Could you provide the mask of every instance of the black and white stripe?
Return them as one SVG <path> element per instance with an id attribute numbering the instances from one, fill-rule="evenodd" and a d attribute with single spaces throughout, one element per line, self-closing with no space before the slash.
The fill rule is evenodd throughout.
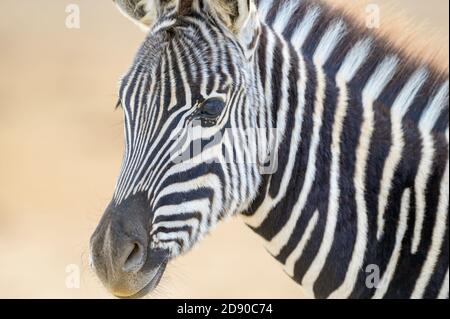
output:
<path id="1" fill-rule="evenodd" d="M 130 70 L 121 82 L 120 98 L 125 114 L 126 152 L 114 199 L 117 204 L 138 193 L 145 193 L 150 203 L 153 247 L 171 250 L 172 258 L 188 250 L 220 220 L 231 215 L 242 214 L 246 223 L 265 239 L 268 251 L 283 264 L 286 272 L 313 296 L 320 298 L 448 298 L 449 263 L 448 256 L 448 75 L 408 58 L 401 51 L 388 45 L 386 40 L 369 33 L 342 14 L 314 1 L 271 1 L 172 0 L 149 2 L 152 6 L 159 6 L 157 19 L 148 24 L 150 31 Z M 223 110 L 215 119 L 206 119 L 198 115 L 204 104 L 215 97 L 224 101 Z M 274 154 L 279 168 L 270 174 L 261 174 L 259 150 Z M 381 273 L 378 288 L 366 286 L 368 265 L 376 265 Z M 177 156 L 197 144 L 203 146 L 187 160 L 177 163 Z M 263 134 L 247 135 L 242 131 L 249 128 L 265 129 Z M 150 16 L 151 6 L 134 20 Z M 194 118 L 202 123 L 193 127 Z M 236 161 L 226 161 L 231 155 Z"/>
<path id="2" fill-rule="evenodd" d="M 448 159 L 446 155 L 448 145 L 443 138 L 443 132 L 447 129 L 448 107 L 448 81 L 421 66 L 409 73 L 400 65 L 404 59 L 400 53 L 363 34 L 351 43 L 341 43 L 336 49 L 334 32 L 340 32 L 340 43 L 357 37 L 349 22 L 346 29 L 342 28 L 338 17 L 310 2 L 287 1 L 283 3 L 262 0 L 259 5 L 261 14 L 275 33 L 292 40 L 292 45 L 312 66 L 316 94 L 310 139 L 305 141 L 309 153 L 301 177 L 291 179 L 290 167 L 295 166 L 295 156 L 302 142 L 291 142 L 287 151 L 291 160 L 283 174 L 289 176 L 267 184 L 267 189 L 279 187 L 280 192 L 272 197 L 268 192 L 263 201 L 254 205 L 253 212 L 245 221 L 268 241 L 268 250 L 285 265 L 287 273 L 318 297 L 425 297 L 428 288 L 430 296 L 438 297 L 437 290 L 431 291 L 433 284 L 445 291 L 445 270 L 448 270 L 448 251 L 443 244 L 448 245 L 448 214 L 441 213 L 425 231 L 425 219 L 433 220 L 437 211 L 427 207 L 436 206 L 430 194 L 430 183 L 443 183 L 437 199 L 442 207 L 448 207 L 448 193 L 444 186 L 449 182 L 442 169 Z M 321 98 L 328 97 L 323 88 L 323 68 L 313 57 L 324 52 L 324 43 L 340 57 L 326 68 L 327 83 L 338 96 L 329 107 L 334 113 L 334 121 L 330 123 L 330 130 L 321 134 L 332 134 L 331 142 L 317 150 L 317 129 L 324 116 L 314 122 L 314 114 L 323 112 Z M 361 281 L 369 255 L 384 257 L 382 268 L 382 279 L 379 290 L 368 291 Z M 393 285 L 396 276 L 400 278 L 411 272 L 417 282 L 414 293 L 411 284 L 403 290 Z M 367 173 L 377 171 L 381 177 L 377 192 L 369 188 Z M 347 142 L 343 130 L 359 129 L 358 143 Z M 428 259 L 420 258 L 428 250 L 418 251 L 419 244 L 429 245 L 431 235 L 435 238 L 431 246 Z M 413 143 L 420 151 L 420 158 L 414 158 L 414 154 L 408 154 L 406 142 Z M 343 152 L 355 152 L 349 168 L 340 157 Z M 330 171 L 329 182 L 311 186 L 314 181 L 321 180 L 324 171 Z M 353 201 L 353 211 L 345 217 L 346 207 L 334 203 Z M 344 271 L 331 274 L 332 268 L 327 266 L 341 261 Z M 385 220 L 396 223 L 389 234 L 383 236 Z M 340 252 L 333 252 L 333 247 L 350 251 L 343 260 L 336 259 Z M 413 104 L 423 102 L 424 94 L 427 100 L 415 114 L 410 111 Z M 401 163 L 409 160 L 416 166 L 414 176 L 409 172 L 410 168 Z M 392 136 L 380 136 L 373 131 L 383 129 L 383 124 L 387 125 L 386 130 Z M 436 284 L 428 280 L 438 271 L 444 274 Z M 332 159 L 318 163 L 315 159 L 317 153 Z M 426 92 L 420 91 L 426 82 L 435 84 Z M 397 265 L 406 266 L 412 262 L 412 269 L 400 270 Z M 299 191 L 295 195 L 286 195 L 286 189 Z M 325 26 L 314 28 L 314 24 L 326 21 Z M 337 233 L 347 227 L 352 234 Z M 322 289 L 326 281 L 334 289 Z M 368 202 L 378 203 L 378 207 L 368 207 Z M 381 159 L 374 152 L 382 148 Z M 388 94 L 393 103 L 383 101 Z M 284 22 L 280 28 L 279 21 L 290 21 L 294 26 Z M 359 112 L 353 124 L 351 116 Z M 371 163 L 372 158 L 384 161 Z M 353 148 L 345 148 L 346 144 L 353 144 Z M 385 117 L 381 124 L 377 117 Z M 374 62 L 373 55 L 379 55 Z"/>

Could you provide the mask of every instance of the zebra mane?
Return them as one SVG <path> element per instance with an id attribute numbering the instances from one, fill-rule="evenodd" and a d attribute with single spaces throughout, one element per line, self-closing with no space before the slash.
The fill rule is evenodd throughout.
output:
<path id="1" fill-rule="evenodd" d="M 371 44 L 368 62 L 363 65 L 361 74 L 370 74 L 383 59 L 389 56 L 395 57 L 397 64 L 397 69 L 392 79 L 385 89 L 385 93 L 377 102 L 378 107 L 385 111 L 389 111 L 388 106 L 393 105 L 393 100 L 399 92 L 416 73 L 423 77 L 418 77 L 418 81 L 427 78 L 424 84 L 417 94 L 416 99 L 409 108 L 403 110 L 401 116 L 417 126 L 422 119 L 434 119 L 436 123 L 432 125 L 432 131 L 443 132 L 447 129 L 449 117 L 448 98 L 448 72 L 446 68 L 439 67 L 417 54 L 412 54 L 385 34 L 373 29 L 370 29 L 344 8 L 332 6 L 321 0 L 287 0 L 283 1 L 265 0 L 255 0 L 262 21 L 295 47 L 307 58 L 311 59 L 320 40 L 328 28 L 334 23 L 339 22 L 340 27 L 336 34 L 339 38 L 338 45 L 334 48 L 330 61 L 326 67 L 333 73 L 337 70 L 347 54 L 358 41 L 368 40 Z M 231 23 L 238 10 L 235 6 L 236 2 L 220 0 L 211 0 L 210 5 L 214 6 L 216 12 L 223 20 L 225 24 Z M 143 50 L 151 50 L 153 53 L 146 56 L 157 56 L 162 46 L 155 45 L 156 39 L 147 40 L 148 46 L 144 45 Z M 139 1 L 151 6 L 152 1 L 144 0 L 120 0 L 126 3 Z M 151 8 L 147 7 L 148 12 L 141 20 L 153 15 Z M 182 4 L 191 5 L 191 1 L 183 1 Z"/>
<path id="2" fill-rule="evenodd" d="M 394 97 L 416 71 L 421 70 L 426 71 L 427 81 L 418 94 L 417 101 L 410 109 L 406 111 L 405 118 L 410 120 L 417 126 L 422 117 L 432 118 L 438 118 L 433 130 L 437 132 L 444 132 L 448 125 L 449 114 L 448 103 L 448 94 L 442 94 L 443 88 L 447 87 L 448 93 L 448 70 L 439 69 L 432 63 L 421 57 L 408 53 L 406 49 L 397 44 L 386 35 L 369 29 L 351 14 L 343 8 L 335 7 L 318 0 L 280 1 L 256 0 L 258 10 L 263 21 L 294 46 L 298 38 L 293 38 L 294 33 L 301 24 L 308 27 L 308 19 L 314 19 L 314 27 L 310 26 L 310 31 L 301 49 L 306 58 L 311 58 L 319 41 L 331 23 L 342 20 L 344 31 L 333 55 L 329 68 L 335 70 L 340 66 L 335 61 L 341 61 L 353 46 L 360 40 L 370 39 L 372 45 L 370 55 L 370 62 L 364 66 L 368 71 L 372 69 L 388 56 L 393 56 L 399 61 L 397 70 L 391 82 L 385 90 L 391 91 L 385 98 L 380 100 L 378 104 L 382 107 L 393 104 L 388 98 Z M 438 113 L 440 114 L 424 115 L 426 108 L 429 113 Z M 432 100 L 433 96 L 441 98 Z"/>

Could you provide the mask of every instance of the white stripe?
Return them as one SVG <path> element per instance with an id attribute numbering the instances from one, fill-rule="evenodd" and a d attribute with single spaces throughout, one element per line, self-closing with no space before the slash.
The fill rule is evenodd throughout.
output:
<path id="1" fill-rule="evenodd" d="M 316 211 L 308 222 L 307 226 L 301 239 L 298 244 L 294 250 L 287 259 L 285 263 L 285 271 L 290 277 L 294 277 L 295 264 L 302 255 L 305 247 L 308 242 L 309 242 L 311 235 L 315 228 L 317 224 L 319 217 L 319 213 L 320 212 Z M 302 282 L 302 287 L 306 288 L 305 287 Z"/>
<path id="2" fill-rule="evenodd" d="M 444 109 L 448 104 L 449 81 L 446 81 L 441 87 L 430 103 L 425 110 L 423 115 L 422 115 L 419 123 L 419 127 L 421 130 L 431 132 L 436 124 L 437 121 L 442 113 Z"/>
<path id="3" fill-rule="evenodd" d="M 417 94 L 425 82 L 428 76 L 428 71 L 424 68 L 420 68 L 413 74 L 405 85 L 402 89 L 395 101 L 392 107 L 392 113 L 399 119 L 403 119 L 403 118 L 416 97 Z"/>
<path id="4" fill-rule="evenodd" d="M 316 49 L 314 54 L 313 59 L 315 65 L 321 67 L 325 64 L 338 43 L 342 38 L 345 34 L 345 29 L 346 27 L 344 21 L 339 19 L 329 26 L 329 27 L 322 37 L 320 42 Z"/>
<path id="5" fill-rule="evenodd" d="M 265 84 L 266 106 L 269 110 L 267 113 L 268 118 L 268 122 L 269 128 L 272 128 L 273 122 L 273 115 L 271 110 L 273 101 L 274 99 L 272 90 L 273 76 L 277 71 L 276 68 L 280 67 L 275 65 L 274 64 L 275 53 L 279 51 L 276 41 L 278 37 L 268 29 L 267 40 L 266 73 L 265 80 Z M 270 133 L 268 141 L 268 145 L 273 145 L 275 137 Z M 281 39 L 282 43 L 286 48 L 285 42 Z"/>
<path id="6" fill-rule="evenodd" d="M 337 80 L 343 83 L 347 83 L 351 81 L 354 77 L 356 73 L 360 68 L 369 55 L 372 43 L 372 39 L 364 39 L 356 43 L 352 49 L 348 53 L 337 74 Z"/>
<path id="7" fill-rule="evenodd" d="M 151 235 L 156 233 L 160 228 L 168 228 L 166 229 L 175 228 L 181 228 L 187 226 L 191 227 L 192 231 L 194 232 L 196 231 L 198 226 L 199 226 L 199 220 L 195 218 L 190 218 L 192 219 L 184 220 L 183 220 L 162 221 L 154 224 L 152 228 Z"/>
<path id="8" fill-rule="evenodd" d="M 295 49 L 298 51 L 301 49 L 304 43 L 312 29 L 316 21 L 320 14 L 320 10 L 319 7 L 314 7 L 309 9 L 302 21 L 297 27 L 293 33 L 291 40 L 291 42 Z"/>
<path id="9" fill-rule="evenodd" d="M 187 202 L 183 202 L 183 205 L 172 205 L 162 206 L 158 208 L 155 212 L 152 223 L 155 221 L 156 217 L 161 216 L 170 216 L 187 214 L 196 212 L 200 212 L 205 217 L 209 211 L 210 199 L 197 199 L 199 200 L 194 200 Z"/>
<path id="10" fill-rule="evenodd" d="M 258 11 L 260 19 L 263 21 L 266 19 L 269 12 L 273 5 L 273 1 L 271 0 L 261 0 L 258 6 Z"/>
<path id="11" fill-rule="evenodd" d="M 180 249 L 184 249 L 189 246 L 189 233 L 186 231 L 178 231 L 176 232 L 167 233 L 161 232 L 157 233 L 152 241 L 152 244 L 157 245 L 158 245 L 160 240 L 169 241 L 181 240 L 183 242 L 182 244 L 182 248 Z"/>
<path id="12" fill-rule="evenodd" d="M 359 143 L 357 150 L 356 157 L 354 183 L 356 193 L 355 195 L 357 210 L 356 239 L 351 259 L 346 274 L 344 281 L 339 288 L 330 295 L 329 298 L 347 298 L 352 292 L 360 271 L 363 265 L 367 241 L 367 209 L 365 199 L 365 194 L 366 172 L 368 155 L 374 127 L 374 117 L 373 104 L 389 81 L 393 77 L 398 61 L 396 57 L 387 57 L 379 66 L 366 85 L 363 91 L 363 121 Z"/>
<path id="13" fill-rule="evenodd" d="M 421 130 L 422 148 L 421 153 L 421 157 L 415 179 L 415 188 L 416 210 L 414 230 L 411 251 L 414 255 L 417 252 L 421 237 L 426 209 L 426 195 L 429 177 L 432 174 L 433 162 L 435 151 L 433 136 L 428 132 Z"/>
<path id="14" fill-rule="evenodd" d="M 177 83 L 175 75 L 175 67 L 172 60 L 172 54 L 169 54 L 168 59 L 168 72 L 169 82 L 170 98 L 169 105 L 164 105 L 162 106 L 168 110 L 170 110 L 177 105 L 177 101 L 177 95 L 176 97 L 177 91 Z M 168 52 L 168 49 L 164 49 L 167 50 Z"/>
<path id="15" fill-rule="evenodd" d="M 411 297 L 413 299 L 418 299 L 423 298 L 424 293 L 427 286 L 435 269 L 438 258 L 443 246 L 446 227 L 448 221 L 449 195 L 449 163 L 447 162 L 446 168 L 441 184 L 436 218 L 433 230 L 431 246 L 428 250 L 427 256 L 418 279 Z"/>
<path id="16" fill-rule="evenodd" d="M 443 284 L 439 293 L 438 299 L 448 299 L 449 297 L 449 270 L 447 270 L 446 276 L 443 282 Z M 449 139 L 449 130 L 448 127 L 445 133 L 447 143 L 448 145 Z M 447 195 L 448 197 L 448 192 Z"/>
<path id="17" fill-rule="evenodd" d="M 428 184 L 428 180 L 432 172 L 433 162 L 435 150 L 434 145 L 434 140 L 432 135 L 432 131 L 441 113 L 448 101 L 448 82 L 446 82 L 435 96 L 427 107 L 419 123 L 419 128 L 423 146 L 421 152 L 422 155 L 415 180 L 416 206 L 416 216 L 414 228 L 414 232 L 411 250 L 413 254 L 417 253 L 419 247 L 426 209 L 426 189 Z"/>
<path id="18" fill-rule="evenodd" d="M 129 107 L 131 111 L 131 119 L 135 120 L 135 114 L 137 111 L 136 106 L 137 108 L 137 104 L 136 100 L 137 98 L 139 102 L 140 100 L 140 96 L 137 96 L 138 90 L 141 83 L 142 82 L 144 82 L 144 74 L 140 73 L 136 75 L 137 76 L 133 79 L 134 81 L 134 87 L 132 88 L 132 92 L 130 100 L 130 104 Z M 141 92 L 139 93 L 143 94 L 144 92 L 144 88 L 141 88 Z"/>
<path id="19" fill-rule="evenodd" d="M 283 4 L 282 8 L 278 11 L 276 15 L 277 15 L 275 20 L 273 24 L 273 29 L 281 35 L 284 31 L 287 25 L 290 21 L 292 15 L 298 7 L 299 5 L 298 1 L 294 0 L 288 0 Z"/>
<path id="20" fill-rule="evenodd" d="M 176 59 L 177 64 L 179 73 L 181 76 L 181 81 L 182 81 L 185 94 L 185 104 L 191 106 L 192 102 L 192 94 L 190 86 L 190 84 L 188 81 L 188 76 L 185 67 L 182 60 L 181 59 L 181 54 L 177 45 L 173 45 L 174 52 Z M 169 111 L 171 110 L 169 107 Z"/>
<path id="21" fill-rule="evenodd" d="M 387 291 L 397 268 L 398 262 L 400 255 L 402 246 L 402 242 L 404 238 L 406 232 L 408 221 L 408 217 L 410 209 L 410 197 L 411 193 L 410 189 L 406 189 L 403 194 L 401 202 L 400 215 L 397 227 L 395 244 L 394 249 L 391 256 L 386 269 L 374 295 L 373 299 L 379 299 L 383 298 Z"/>
<path id="22" fill-rule="evenodd" d="M 392 107 L 391 114 L 391 118 L 392 144 L 389 150 L 389 153 L 384 164 L 383 172 L 378 200 L 377 233 L 377 239 L 380 240 L 383 235 L 385 222 L 384 217 L 388 204 L 389 197 L 395 173 L 401 160 L 404 147 L 404 138 L 402 121 L 404 116 L 414 100 L 418 92 L 426 80 L 427 73 L 425 69 L 419 69 L 409 80 L 397 97 Z"/>
<path id="23" fill-rule="evenodd" d="M 330 174 L 330 192 L 325 230 L 319 251 L 316 256 L 310 267 L 303 278 L 302 285 L 312 296 L 314 285 L 322 270 L 332 246 L 338 216 L 340 197 L 340 189 L 339 185 L 340 173 L 341 137 L 347 112 L 348 102 L 348 90 L 347 85 L 353 78 L 369 54 L 370 46 L 370 41 L 366 40 L 357 43 L 351 51 L 347 55 L 336 77 L 336 82 L 339 90 L 339 94 L 332 134 L 331 157 L 332 155 Z"/>
<path id="24" fill-rule="evenodd" d="M 447 272 L 441 288 L 438 297 L 438 299 L 448 299 L 449 297 L 449 270 L 447 270 Z"/>

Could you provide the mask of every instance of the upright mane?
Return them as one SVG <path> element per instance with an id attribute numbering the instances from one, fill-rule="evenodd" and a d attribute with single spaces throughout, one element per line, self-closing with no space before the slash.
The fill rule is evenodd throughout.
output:
<path id="1" fill-rule="evenodd" d="M 299 37 L 294 34 L 301 28 L 311 28 L 304 32 L 305 40 L 300 49 L 306 58 L 311 58 L 323 34 L 332 23 L 341 20 L 343 25 L 343 31 L 342 38 L 334 52 L 327 67 L 330 71 L 336 71 L 345 56 L 358 40 L 370 39 L 372 46 L 369 60 L 363 67 L 368 71 L 373 70 L 386 56 L 393 56 L 397 58 L 399 67 L 393 79 L 386 89 L 387 93 L 378 100 L 380 105 L 392 105 L 392 99 L 417 70 L 423 69 L 427 76 L 427 80 L 414 103 L 404 118 L 418 123 L 427 105 L 431 102 L 431 98 L 437 94 L 442 86 L 448 83 L 448 71 L 447 66 L 438 66 L 437 62 L 429 59 L 430 53 L 425 56 L 418 54 L 413 54 L 396 41 L 392 40 L 392 36 L 375 29 L 370 29 L 355 17 L 354 13 L 344 6 L 333 6 L 320 0 L 280 1 L 256 0 L 258 10 L 263 21 L 294 46 L 298 46 L 297 42 Z M 434 128 L 434 132 L 442 132 L 447 129 L 449 117 L 448 103 L 441 112 Z M 361 72 L 368 74 L 372 72 Z"/>

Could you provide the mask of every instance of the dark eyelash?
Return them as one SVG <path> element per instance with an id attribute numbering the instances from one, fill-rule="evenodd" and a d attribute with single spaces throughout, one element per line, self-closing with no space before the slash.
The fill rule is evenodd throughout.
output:
<path id="1" fill-rule="evenodd" d="M 121 99 L 118 99 L 117 104 L 116 102 L 115 110 L 116 110 L 122 107 L 122 103 Z"/>

